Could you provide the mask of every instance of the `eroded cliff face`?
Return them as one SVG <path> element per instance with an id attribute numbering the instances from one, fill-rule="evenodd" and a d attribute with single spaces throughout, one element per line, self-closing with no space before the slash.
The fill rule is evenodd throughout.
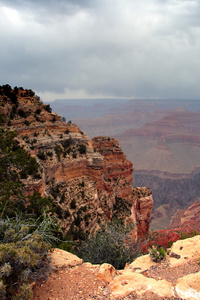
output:
<path id="1" fill-rule="evenodd" d="M 117 140 L 113 138 L 107 137 L 94 137 L 92 140 L 93 145 L 95 150 L 99 152 L 104 158 L 103 169 L 102 176 L 106 182 L 109 182 L 112 193 L 111 201 L 109 204 L 112 212 L 112 216 L 119 219 L 123 219 L 128 222 L 131 220 L 136 225 L 133 231 L 133 236 L 135 236 L 138 240 L 148 235 L 149 227 L 150 222 L 153 203 L 152 193 L 149 188 L 145 187 L 141 187 L 133 188 L 132 185 L 133 181 L 132 177 L 133 167 L 132 163 L 126 159 L 126 157 L 121 148 Z"/>
<path id="2" fill-rule="evenodd" d="M 131 162 L 127 160 L 117 141 L 108 137 L 97 137 L 92 140 L 86 135 L 75 125 L 70 123 L 62 122 L 60 116 L 53 113 L 48 105 L 44 105 L 37 97 L 32 96 L 29 91 L 18 91 L 15 103 L 0 95 L 0 113 L 6 121 L 3 128 L 9 128 L 18 132 L 17 140 L 32 156 L 36 157 L 40 172 L 40 179 L 34 181 L 31 176 L 26 179 L 22 179 L 26 186 L 26 194 L 31 194 L 36 190 L 44 196 L 50 196 L 57 205 L 56 212 L 57 216 L 61 219 L 66 232 L 72 234 L 74 238 L 81 238 L 81 236 L 95 231 L 102 225 L 116 217 L 121 219 L 126 222 L 130 220 L 136 224 L 134 228 L 134 236 L 138 239 L 144 236 L 148 233 L 152 207 L 153 203 L 152 194 L 150 190 L 146 188 L 132 188 L 132 175 L 133 167 Z"/>
<path id="3" fill-rule="evenodd" d="M 199 233 L 200 231 L 200 200 L 196 200 L 188 209 L 184 210 L 177 210 L 176 214 L 173 216 L 169 225 L 169 229 L 176 229 L 183 232 L 190 232 L 195 231 Z"/>

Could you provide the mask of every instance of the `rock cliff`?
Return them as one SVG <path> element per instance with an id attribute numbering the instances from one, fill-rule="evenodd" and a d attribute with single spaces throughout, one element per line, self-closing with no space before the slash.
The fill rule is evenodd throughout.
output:
<path id="1" fill-rule="evenodd" d="M 39 168 L 40 178 L 34 181 L 31 176 L 22 180 L 26 186 L 26 195 L 32 194 L 36 190 L 44 196 L 50 196 L 56 204 L 56 214 L 62 221 L 63 226 L 66 231 L 76 239 L 80 238 L 85 234 L 89 234 L 95 231 L 102 225 L 116 217 L 128 221 L 130 220 L 136 224 L 134 231 L 134 236 L 138 239 L 144 236 L 148 233 L 149 225 L 153 203 L 152 194 L 148 188 L 132 188 L 132 175 L 133 167 L 131 162 L 127 160 L 116 139 L 105 137 L 98 137 L 91 140 L 75 125 L 70 122 L 63 122 L 60 116 L 52 112 L 49 105 L 44 105 L 32 91 L 21 88 L 9 89 L 9 85 L 6 90 L 0 88 L 0 107 L 1 121 L 3 128 L 17 131 L 18 135 L 16 139 L 30 154 L 36 158 Z"/>

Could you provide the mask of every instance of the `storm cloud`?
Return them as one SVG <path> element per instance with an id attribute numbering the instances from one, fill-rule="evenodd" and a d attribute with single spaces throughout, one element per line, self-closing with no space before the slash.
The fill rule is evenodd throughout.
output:
<path id="1" fill-rule="evenodd" d="M 32 1 L 24 0 L 0 0 L 0 37 L 1 41 L 0 52 L 0 68 L 1 84 L 7 83 L 33 89 L 46 101 L 57 98 L 104 97 L 138 97 L 181 98 L 200 99 L 200 87 L 199 83 L 200 71 L 200 1 L 192 0 L 90 0 L 36 0 Z"/>

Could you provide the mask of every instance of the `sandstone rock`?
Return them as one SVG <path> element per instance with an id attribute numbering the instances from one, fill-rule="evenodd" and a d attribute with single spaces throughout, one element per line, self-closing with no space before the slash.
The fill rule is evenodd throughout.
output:
<path id="1" fill-rule="evenodd" d="M 186 300 L 195 300 L 200 299 L 200 272 L 197 273 L 188 275 L 178 279 L 175 289 L 179 297 Z"/>
<path id="2" fill-rule="evenodd" d="M 178 258 L 180 255 L 180 258 L 179 259 L 172 257 L 170 257 L 170 264 L 173 266 L 177 266 L 189 262 L 187 261 L 198 259 L 200 256 L 200 235 L 197 235 L 197 236 L 183 240 L 176 241 L 173 245 L 170 252 L 172 252 L 176 254 Z"/>
<path id="3" fill-rule="evenodd" d="M 151 218 L 151 214 L 153 206 L 153 202 L 152 193 L 149 188 L 143 187 L 133 188 L 133 197 L 135 197 L 135 203 L 134 210 L 132 213 L 132 217 L 135 212 L 135 217 L 137 225 L 137 240 L 143 239 L 144 236 L 148 234 L 149 230 L 150 222 Z"/>
<path id="4" fill-rule="evenodd" d="M 111 282 L 109 286 L 111 290 L 114 297 L 116 298 L 120 297 L 124 297 L 128 295 L 132 292 L 136 292 L 141 297 L 144 293 L 148 291 L 152 292 L 156 295 L 163 298 L 166 297 L 170 297 L 174 296 L 173 288 L 172 284 L 168 282 L 165 280 L 160 280 L 156 281 L 155 279 L 149 278 L 146 277 L 141 274 L 139 274 L 127 269 L 120 275 L 115 277 L 113 281 Z"/>
<path id="5" fill-rule="evenodd" d="M 99 270 L 98 277 L 102 280 L 108 283 L 110 283 L 113 279 L 113 278 L 115 275 L 117 271 L 116 270 L 111 264 L 110 264 L 105 263 L 101 265 Z"/>
<path id="6" fill-rule="evenodd" d="M 66 251 L 59 249 L 56 248 L 52 253 L 50 253 L 51 264 L 53 268 L 53 269 L 57 269 L 64 268 L 74 267 L 83 263 L 83 260 L 79 258 L 75 255 Z"/>
<path id="7" fill-rule="evenodd" d="M 146 270 L 150 269 L 150 267 L 158 265 L 157 264 L 157 263 L 152 261 L 149 254 L 148 255 L 144 255 L 137 258 L 127 267 L 138 273 L 140 273 Z"/>

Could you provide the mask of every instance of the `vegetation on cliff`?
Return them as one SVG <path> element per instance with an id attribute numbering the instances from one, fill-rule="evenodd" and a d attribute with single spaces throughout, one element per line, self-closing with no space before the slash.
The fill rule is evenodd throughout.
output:
<path id="1" fill-rule="evenodd" d="M 133 241 L 131 234 L 133 227 L 132 225 L 126 226 L 122 223 L 115 220 L 111 223 L 106 226 L 102 227 L 97 233 L 91 236 L 86 240 L 82 244 L 80 250 L 75 253 L 85 261 L 89 261 L 93 264 L 99 264 L 108 263 L 112 265 L 117 269 L 123 269 L 126 263 L 131 262 L 140 254 L 140 247 L 138 243 Z"/>
<path id="2" fill-rule="evenodd" d="M 47 253 L 53 243 L 57 242 L 56 233 L 59 229 L 58 221 L 52 216 L 53 208 L 50 198 L 43 198 L 40 194 L 36 192 L 31 196 L 27 197 L 24 192 L 26 186 L 22 183 L 21 178 L 27 178 L 27 176 L 32 176 L 33 180 L 38 177 L 38 165 L 34 157 L 31 157 L 19 143 L 14 139 L 17 133 L 7 130 L 1 129 L 0 134 L 0 191 L 1 195 L 0 204 L 0 299 L 29 299 L 31 292 L 31 282 L 43 278 L 47 275 L 49 268 Z"/>
<path id="3" fill-rule="evenodd" d="M 57 243 L 57 233 L 59 230 L 59 225 L 58 221 L 53 215 L 54 208 L 49 197 L 42 197 L 37 191 L 31 195 L 27 196 L 25 192 L 25 185 L 22 181 L 29 177 L 34 181 L 41 178 L 40 168 L 34 156 L 33 158 L 17 140 L 17 132 L 2 126 L 0 129 L 0 192 L 1 196 L 0 201 L 0 299 L 29 299 L 31 295 L 31 282 L 43 278 L 48 274 L 49 268 L 49 263 L 47 254 L 53 244 Z M 16 93 L 20 92 L 16 87 L 13 91 L 8 84 L 0 88 L 0 94 L 5 102 L 10 101 L 14 107 L 18 103 Z M 0 114 L 1 125 L 5 125 L 13 117 L 12 112 L 16 109 L 12 109 L 9 118 Z M 21 110 L 18 115 L 24 116 Z M 30 90 L 26 93 L 33 95 Z"/>

